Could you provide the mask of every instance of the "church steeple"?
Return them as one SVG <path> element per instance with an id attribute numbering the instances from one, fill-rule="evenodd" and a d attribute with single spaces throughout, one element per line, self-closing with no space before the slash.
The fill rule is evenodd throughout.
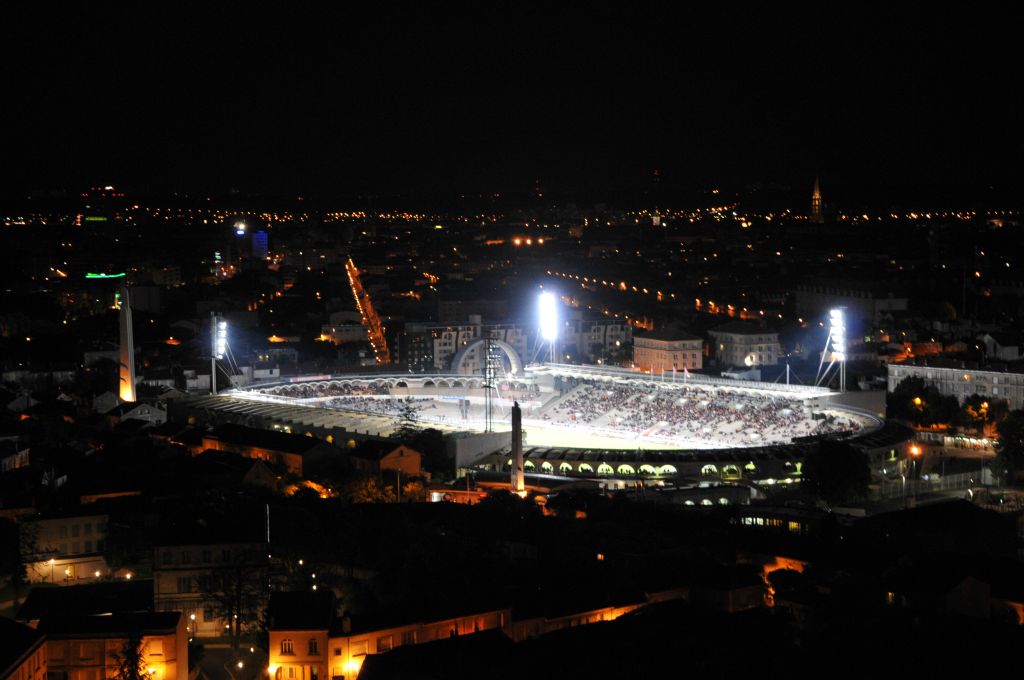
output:
<path id="1" fill-rule="evenodd" d="M 818 177 L 816 176 L 813 189 L 811 203 L 811 222 L 818 224 L 823 224 L 824 222 L 822 197 L 820 189 Z"/>

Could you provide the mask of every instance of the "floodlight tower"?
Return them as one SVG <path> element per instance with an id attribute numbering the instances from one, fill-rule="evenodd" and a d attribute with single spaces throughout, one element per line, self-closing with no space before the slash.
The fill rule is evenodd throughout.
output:
<path id="1" fill-rule="evenodd" d="M 539 326 L 539 334 L 542 342 L 548 343 L 550 350 L 550 362 L 555 363 L 556 342 L 558 337 L 559 324 L 557 302 L 554 293 L 545 291 L 540 294 L 538 302 Z"/>
<path id="2" fill-rule="evenodd" d="M 220 317 L 211 312 L 211 394 L 217 395 L 216 376 L 216 360 L 224 358 L 227 346 L 227 321 Z"/>
<path id="3" fill-rule="evenodd" d="M 831 361 L 838 362 L 839 382 L 839 389 L 840 393 L 846 392 L 846 364 L 847 356 L 845 311 L 844 307 L 830 309 L 829 322 L 829 343 L 831 351 Z"/>

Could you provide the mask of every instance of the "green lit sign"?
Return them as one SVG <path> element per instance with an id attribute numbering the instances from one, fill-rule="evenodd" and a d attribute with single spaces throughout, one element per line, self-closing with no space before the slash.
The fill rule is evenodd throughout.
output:
<path id="1" fill-rule="evenodd" d="M 122 278 L 126 276 L 124 272 L 115 274 L 95 273 L 90 272 L 86 274 L 86 279 L 107 279 Z"/>
<path id="2" fill-rule="evenodd" d="M 104 216 L 87 216 L 83 219 L 88 222 L 103 222 L 108 221 L 108 218 Z"/>

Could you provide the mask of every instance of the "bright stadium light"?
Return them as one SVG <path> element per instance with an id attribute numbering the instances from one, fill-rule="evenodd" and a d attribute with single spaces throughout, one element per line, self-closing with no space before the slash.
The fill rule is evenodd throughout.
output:
<path id="1" fill-rule="evenodd" d="M 538 307 L 539 313 L 540 334 L 542 339 L 547 342 L 552 343 L 557 339 L 558 333 L 558 315 L 555 296 L 549 292 L 542 292 L 539 297 L 539 303 Z"/>
<path id="2" fill-rule="evenodd" d="M 225 357 L 227 349 L 227 333 L 228 325 L 226 320 L 211 313 L 212 352 L 211 357 L 211 394 L 217 394 L 216 381 L 216 361 Z"/>
<path id="3" fill-rule="evenodd" d="M 830 338 L 833 354 L 836 361 L 845 361 L 846 357 L 846 331 L 843 310 L 838 308 L 830 310 Z"/>
<path id="4" fill-rule="evenodd" d="M 846 382 L 846 376 L 845 365 L 847 358 L 846 329 L 844 308 L 832 308 L 829 313 L 829 343 L 831 347 L 831 360 L 839 363 L 839 392 L 845 392 Z"/>
<path id="5" fill-rule="evenodd" d="M 221 319 L 217 321 L 216 327 L 215 348 L 214 356 L 218 359 L 223 359 L 226 351 L 227 339 L 227 322 Z"/>

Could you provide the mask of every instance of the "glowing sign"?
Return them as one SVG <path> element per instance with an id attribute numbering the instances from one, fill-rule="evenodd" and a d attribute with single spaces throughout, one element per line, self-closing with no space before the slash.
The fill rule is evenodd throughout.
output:
<path id="1" fill-rule="evenodd" d="M 108 218 L 104 216 L 87 216 L 83 219 L 88 222 L 103 222 L 108 221 Z"/>
<path id="2" fill-rule="evenodd" d="M 90 272 L 86 274 L 86 279 L 108 279 L 121 278 L 127 276 L 124 272 L 115 274 L 95 273 Z"/>

